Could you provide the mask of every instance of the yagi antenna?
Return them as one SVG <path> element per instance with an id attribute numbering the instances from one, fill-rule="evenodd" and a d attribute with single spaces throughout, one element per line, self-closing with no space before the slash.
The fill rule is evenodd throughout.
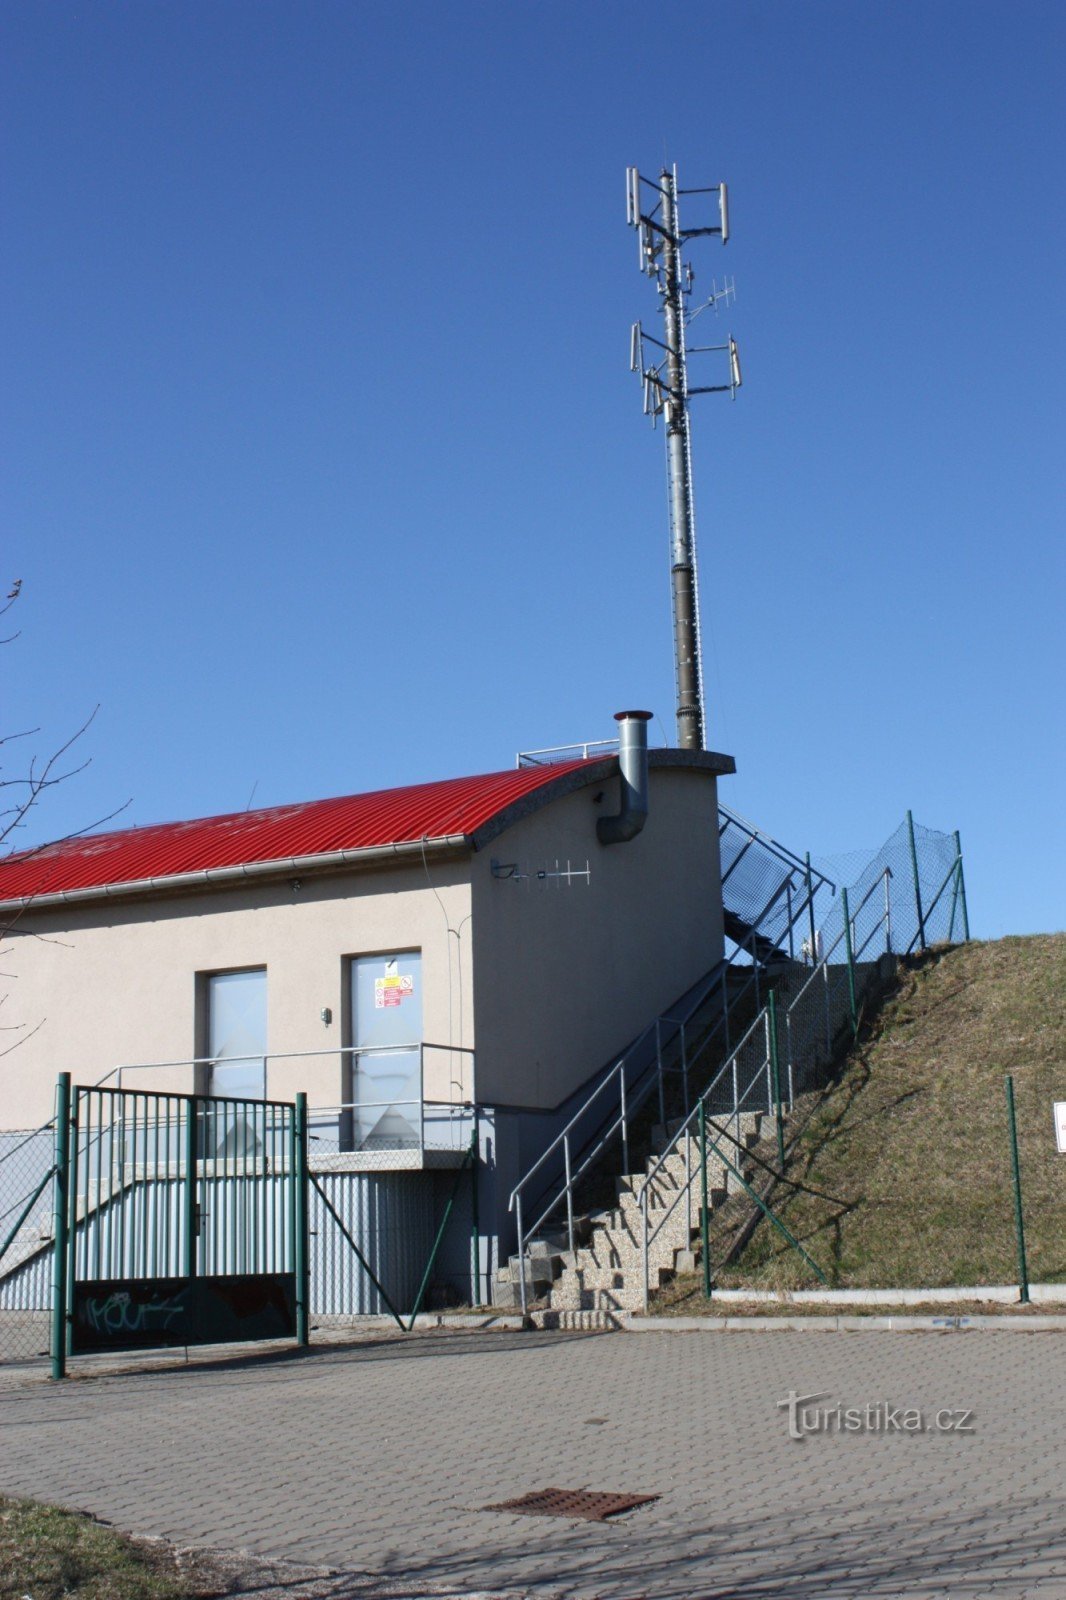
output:
<path id="1" fill-rule="evenodd" d="M 664 324 L 662 341 L 654 338 L 637 322 L 631 328 L 630 367 L 641 376 L 644 412 L 655 425 L 660 414 L 665 417 L 670 514 L 672 587 L 678 738 L 680 748 L 703 750 L 705 738 L 704 688 L 702 674 L 697 563 L 690 445 L 689 402 L 695 394 L 727 392 L 734 398 L 742 383 L 737 343 L 731 334 L 725 344 L 686 347 L 686 331 L 702 310 L 729 304 L 735 297 L 731 278 L 720 291 L 714 280 L 710 297 L 694 309 L 688 306 L 695 274 L 683 255 L 691 240 L 718 236 L 725 245 L 730 235 L 728 188 L 724 182 L 700 189 L 679 190 L 676 167 L 662 169 L 656 181 L 643 177 L 636 167 L 626 168 L 627 223 L 637 230 L 640 269 L 656 280 Z M 688 355 L 725 354 L 728 382 L 689 385 Z M 677 199 L 683 195 L 717 197 L 717 221 L 683 229 Z M 650 360 L 646 351 L 648 344 L 655 350 Z"/>

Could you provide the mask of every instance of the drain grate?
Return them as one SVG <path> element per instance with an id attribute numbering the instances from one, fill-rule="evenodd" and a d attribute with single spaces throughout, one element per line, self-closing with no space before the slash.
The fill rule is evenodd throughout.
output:
<path id="1" fill-rule="evenodd" d="M 595 1491 L 548 1488 L 528 1493 L 517 1498 L 484 1507 L 486 1511 L 507 1511 L 519 1514 L 576 1518 L 592 1521 L 603 1521 L 657 1500 L 659 1495 L 628 1495 Z"/>

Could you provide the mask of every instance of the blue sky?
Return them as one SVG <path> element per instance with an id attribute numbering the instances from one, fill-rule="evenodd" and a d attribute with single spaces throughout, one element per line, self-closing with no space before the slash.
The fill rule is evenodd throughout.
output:
<path id="1" fill-rule="evenodd" d="M 1063 7 L 1018 0 L 684 4 L 278 4 L 271 0 L 9 3 L 2 11 L 4 576 L 23 578 L 19 640 L 5 651 L 3 727 L 41 726 L 30 745 L 46 752 L 100 703 L 85 746 L 93 764 L 30 817 L 21 845 L 81 826 L 129 799 L 124 821 L 148 822 L 509 766 L 516 749 L 606 735 L 619 706 L 651 706 L 674 737 L 663 440 L 648 429 L 628 366 L 628 325 L 656 314 L 624 216 L 624 167 L 677 161 L 683 186 L 729 180 L 733 238 L 694 254 L 698 290 L 727 271 L 738 297 L 713 330 L 739 338 L 746 382 L 739 399 L 705 398 L 693 421 L 710 744 L 738 758 L 722 797 L 796 848 L 829 854 L 881 843 L 909 805 L 926 824 L 962 830 L 975 932 L 987 935 L 1063 927 L 1063 422 L 1064 410 Z"/>

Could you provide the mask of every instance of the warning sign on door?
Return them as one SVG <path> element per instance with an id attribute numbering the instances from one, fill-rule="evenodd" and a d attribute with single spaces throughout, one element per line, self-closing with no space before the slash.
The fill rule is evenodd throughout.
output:
<path id="1" fill-rule="evenodd" d="M 375 1009 L 382 1009 L 400 1006 L 404 997 L 414 994 L 414 974 L 396 974 L 374 979 Z"/>

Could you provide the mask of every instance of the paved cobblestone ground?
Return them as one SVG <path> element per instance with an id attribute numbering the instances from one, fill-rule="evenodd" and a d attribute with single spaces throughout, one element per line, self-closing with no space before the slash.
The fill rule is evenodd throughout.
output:
<path id="1" fill-rule="evenodd" d="M 494 1592 L 592 1597 L 929 1597 L 1066 1598 L 1066 1337 L 1056 1333 L 763 1333 L 728 1334 L 448 1334 L 385 1338 L 291 1354 L 92 1374 L 55 1386 L 28 1369 L 0 1369 L 0 1489 L 91 1511 L 135 1532 L 330 1566 L 349 1574 L 336 1595 Z M 829 1403 L 972 1409 L 973 1434 L 841 1434 L 790 1441 L 780 1400 L 791 1390 L 829 1393 Z M 660 1495 L 658 1502 L 612 1524 L 583 1524 L 486 1512 L 485 1504 L 551 1485 Z"/>

